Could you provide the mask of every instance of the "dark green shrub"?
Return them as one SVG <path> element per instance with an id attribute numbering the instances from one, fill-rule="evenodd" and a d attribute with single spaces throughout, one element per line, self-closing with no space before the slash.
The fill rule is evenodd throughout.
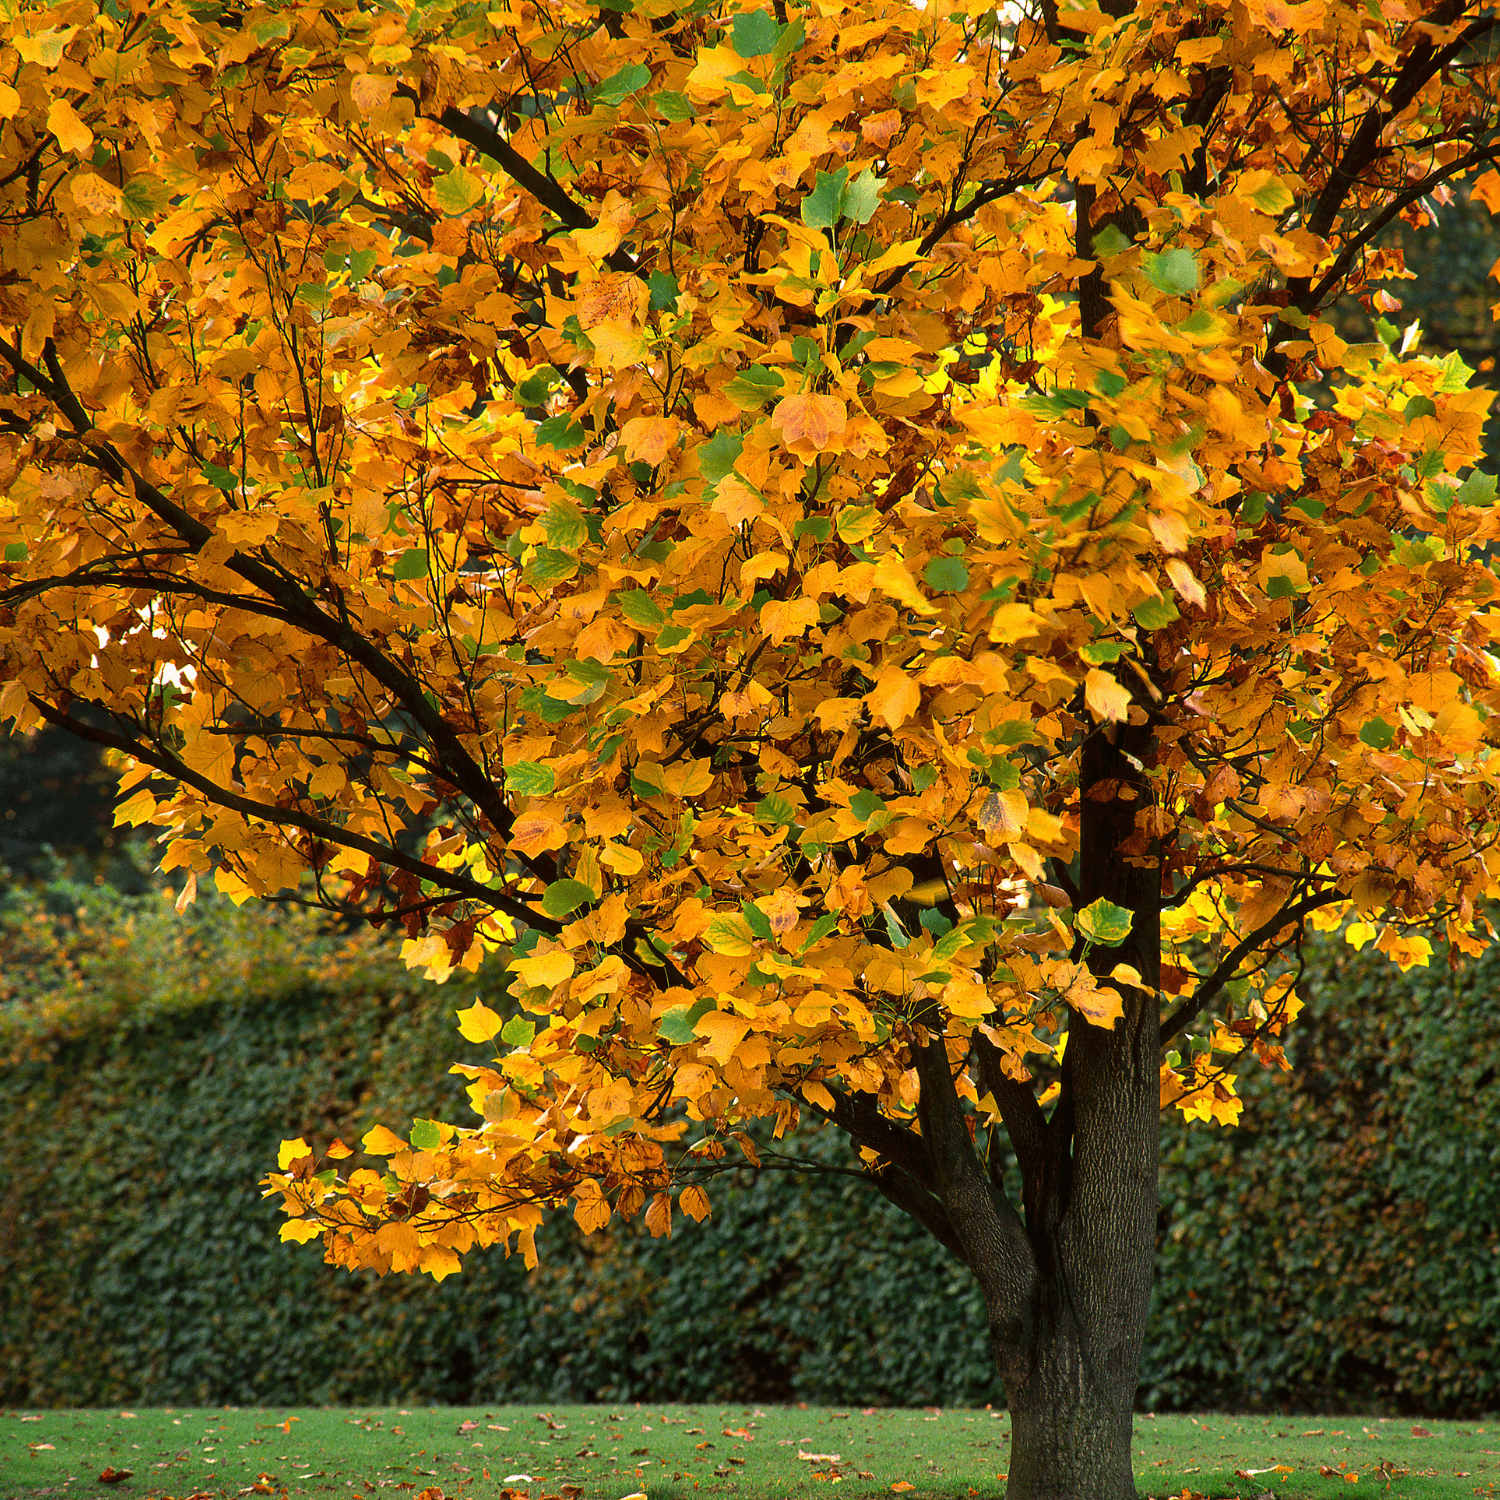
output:
<path id="1" fill-rule="evenodd" d="M 494 978 L 458 976 L 441 988 L 408 973 L 376 939 L 321 935 L 309 922 L 208 902 L 180 922 L 161 901 L 60 886 L 0 904 L 0 958 L 6 959 L 0 1104 L 0 1402 L 30 1404 L 447 1400 L 803 1400 L 841 1404 L 1000 1403 L 979 1299 L 964 1271 L 921 1231 L 851 1176 L 734 1171 L 713 1183 L 714 1218 L 657 1242 L 636 1225 L 584 1240 L 563 1217 L 542 1234 L 540 1268 L 479 1254 L 445 1283 L 334 1272 L 311 1247 L 279 1244 L 277 1217 L 256 1190 L 283 1136 L 355 1141 L 376 1120 L 403 1131 L 412 1115 L 467 1116 L 450 1061 L 484 1055 L 460 1039 L 451 1013 L 478 993 L 503 1008 Z M 1146 1406 L 1275 1406 L 1463 1413 L 1497 1406 L 1493 1348 L 1500 1332 L 1500 1110 L 1493 1085 L 1500 1048 L 1499 960 L 1402 976 L 1381 960 L 1330 944 L 1316 951 L 1290 1075 L 1248 1074 L 1246 1123 L 1233 1133 L 1165 1123 L 1157 1311 L 1143 1368 Z M 792 1146 L 831 1167 L 846 1165 L 839 1142 L 810 1134 Z"/>

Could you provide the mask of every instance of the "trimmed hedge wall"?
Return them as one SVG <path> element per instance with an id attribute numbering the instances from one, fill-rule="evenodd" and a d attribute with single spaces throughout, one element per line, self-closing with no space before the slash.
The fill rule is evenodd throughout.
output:
<path id="1" fill-rule="evenodd" d="M 12 894 L 0 908 L 0 1058 L 0 1389 L 0 1404 L 49 1405 L 515 1400 L 744 1400 L 917 1405 L 1001 1402 L 978 1298 L 965 1271 L 868 1188 L 847 1177 L 740 1172 L 717 1183 L 713 1220 L 658 1242 L 631 1227 L 585 1240 L 562 1218 L 541 1235 L 541 1268 L 480 1254 L 446 1282 L 349 1274 L 322 1265 L 316 1247 L 283 1246 L 256 1186 L 283 1135 L 354 1140 L 377 1120 L 403 1130 L 413 1114 L 465 1118 L 466 1102 L 447 1064 L 483 1055 L 458 1037 L 451 1013 L 478 992 L 500 1009 L 494 980 L 459 977 L 439 988 L 408 974 L 375 939 L 326 937 L 307 923 L 207 902 L 184 923 L 158 901 L 56 886 L 43 898 Z M 1248 1075 L 1246 1124 L 1235 1132 L 1166 1126 L 1157 1307 L 1140 1390 L 1145 1407 L 1264 1406 L 1465 1414 L 1500 1407 L 1493 1350 L 1500 1338 L 1499 961 L 1401 976 L 1382 961 L 1331 945 L 1318 949 L 1290 1076 Z M 803 1149 L 842 1164 L 841 1143 L 811 1135 Z"/>

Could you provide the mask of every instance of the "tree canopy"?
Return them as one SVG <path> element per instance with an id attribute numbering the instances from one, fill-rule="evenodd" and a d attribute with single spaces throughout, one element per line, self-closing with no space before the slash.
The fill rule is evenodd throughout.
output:
<path id="1" fill-rule="evenodd" d="M 478 1124 L 424 1123 L 363 1142 L 388 1168 L 341 1174 L 294 1140 L 270 1180 L 292 1216 L 284 1230 L 346 1264 L 447 1275 L 476 1243 L 529 1250 L 542 1210 L 568 1201 L 585 1228 L 643 1211 L 653 1231 L 710 1211 L 702 1175 L 810 1115 L 848 1132 L 872 1181 L 976 1269 L 996 1312 L 1076 1225 L 1134 1191 L 1130 1236 L 1148 1233 L 1157 1103 L 1231 1124 L 1237 1059 L 1280 1062 L 1302 932 L 1346 921 L 1402 964 L 1425 961 L 1427 929 L 1477 952 L 1495 864 L 1495 479 L 1471 470 L 1490 395 L 1400 334 L 1381 230 L 1464 191 L 1499 204 L 1491 4 L 1246 0 L 1087 5 L 774 0 L 769 9 L 663 0 L 274 4 L 13 4 L 0 65 L 0 357 L 6 365 L 0 711 L 16 728 L 60 724 L 121 754 L 127 822 L 158 826 L 187 901 L 205 875 L 235 898 L 304 896 L 405 922 L 408 959 L 444 979 L 507 944 L 520 1016 L 463 1008 L 464 1035 L 499 1040 L 494 1066 L 468 1068 Z M 1026 1178 L 1024 1227 L 984 1163 L 1003 1126 Z M 1370 341 L 1341 340 L 1321 313 L 1345 293 L 1365 294 Z"/>

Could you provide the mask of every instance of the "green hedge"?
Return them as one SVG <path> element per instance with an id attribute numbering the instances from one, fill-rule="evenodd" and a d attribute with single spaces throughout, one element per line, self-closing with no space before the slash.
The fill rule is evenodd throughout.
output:
<path id="1" fill-rule="evenodd" d="M 584 1240 L 562 1219 L 541 1236 L 542 1266 L 528 1277 L 517 1261 L 478 1255 L 445 1283 L 334 1272 L 312 1247 L 283 1246 L 255 1186 L 284 1135 L 354 1139 L 377 1120 L 403 1130 L 413 1114 L 463 1118 L 466 1105 L 447 1064 L 483 1054 L 458 1037 L 451 1013 L 479 993 L 501 1007 L 494 980 L 461 976 L 438 988 L 407 973 L 374 939 L 321 936 L 309 923 L 208 903 L 185 923 L 161 903 L 60 886 L 1 904 L 0 1103 L 0 1402 L 12 1405 L 415 1400 L 720 1399 L 919 1404 L 1000 1403 L 979 1300 L 962 1268 L 866 1187 L 847 1177 L 738 1172 L 715 1186 L 713 1220 L 658 1242 L 631 1228 Z M 1499 962 L 1401 977 L 1378 960 L 1329 946 L 1316 955 L 1313 1001 L 1296 1031 L 1294 1075 L 1249 1075 L 1246 1125 L 1234 1132 L 1166 1126 L 1158 1305 L 1141 1388 L 1145 1407 L 1286 1406 L 1463 1413 L 1497 1407 L 1493 1352 L 1500 1335 L 1500 1110 L 1492 1083 L 1500 1049 Z M 842 1163 L 840 1143 L 811 1136 L 804 1149 Z"/>

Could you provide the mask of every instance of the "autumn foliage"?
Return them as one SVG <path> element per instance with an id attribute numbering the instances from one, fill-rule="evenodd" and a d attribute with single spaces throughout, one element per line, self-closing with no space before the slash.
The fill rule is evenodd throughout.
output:
<path id="1" fill-rule="evenodd" d="M 337 1171 L 350 1148 L 287 1142 L 271 1183 L 292 1215 L 284 1230 L 346 1264 L 447 1275 L 476 1243 L 530 1250 L 543 1210 L 568 1201 L 585 1229 L 643 1212 L 654 1233 L 710 1210 L 704 1179 L 811 1115 L 849 1132 L 873 1181 L 975 1265 L 967 1215 L 991 1130 L 1007 1127 L 1027 1174 L 1033 1246 L 1103 1133 L 1116 1076 L 1196 1118 L 1233 1123 L 1238 1058 L 1280 1064 L 1301 932 L 1346 921 L 1403 965 L 1425 960 L 1427 929 L 1477 952 L 1495 874 L 1495 480 L 1471 469 L 1489 399 L 1457 358 L 1426 359 L 1386 293 L 1365 294 L 1371 341 L 1346 344 L 1321 314 L 1400 266 L 1379 230 L 1434 213 L 1456 187 L 1499 205 L 1489 4 L 1254 0 L 1069 7 L 833 0 L 748 9 L 662 0 L 219 6 L 112 1 L 15 6 L 0 61 L 0 323 L 4 324 L 2 712 L 16 729 L 62 722 L 122 754 L 125 821 L 161 828 L 165 867 L 244 899 L 288 894 L 403 920 L 408 960 L 445 979 L 508 943 L 520 1017 L 463 1007 L 464 1035 L 498 1042 L 493 1066 L 467 1068 L 476 1120 L 365 1138 L 387 1170 Z"/>

